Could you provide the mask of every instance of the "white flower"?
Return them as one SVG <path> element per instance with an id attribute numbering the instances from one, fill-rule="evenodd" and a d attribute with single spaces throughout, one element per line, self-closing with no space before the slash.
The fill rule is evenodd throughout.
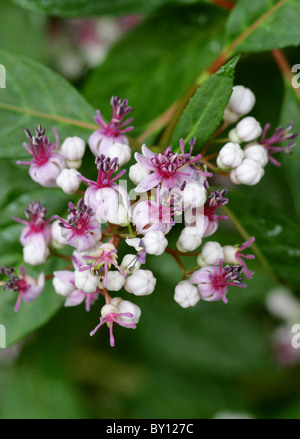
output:
<path id="1" fill-rule="evenodd" d="M 264 169 L 258 161 L 246 158 L 247 159 L 244 159 L 240 166 L 236 167 L 235 174 L 238 181 L 246 185 L 254 185 L 258 183 L 261 179 L 264 174 Z"/>
<path id="2" fill-rule="evenodd" d="M 197 289 L 190 281 L 186 280 L 182 281 L 176 286 L 175 290 L 174 299 L 181 307 L 185 308 L 193 306 L 195 306 L 198 302 L 200 300 L 200 296 Z"/>
<path id="3" fill-rule="evenodd" d="M 130 276 L 126 279 L 124 287 L 129 293 L 132 293 L 138 296 L 148 295 L 153 292 L 156 284 L 156 279 L 153 274 L 150 270 L 144 270 L 140 269 L 136 271 Z"/>
<path id="4" fill-rule="evenodd" d="M 146 253 L 155 255 L 159 255 L 163 254 L 165 250 L 168 245 L 168 242 L 164 234 L 160 231 L 151 231 L 147 233 L 146 233 L 142 241 L 145 247 Z"/>
<path id="5" fill-rule="evenodd" d="M 95 276 L 91 274 L 88 270 L 83 271 L 75 270 L 74 275 L 74 280 L 76 288 L 87 293 L 92 293 L 96 291 L 97 286 L 98 286 L 100 281 L 99 276 Z"/>
<path id="6" fill-rule="evenodd" d="M 76 136 L 72 137 L 67 137 L 61 146 L 60 151 L 60 153 L 64 156 L 67 161 L 74 161 L 76 162 L 82 159 L 83 155 L 84 155 L 86 146 L 84 140 Z"/>
<path id="7" fill-rule="evenodd" d="M 130 313 L 134 316 L 133 317 L 123 316 L 119 316 L 119 319 L 124 322 L 136 324 L 138 323 L 141 315 L 141 309 L 135 304 L 131 302 L 126 300 L 122 300 L 118 305 L 119 311 L 121 313 Z"/>
<path id="8" fill-rule="evenodd" d="M 221 245 L 217 242 L 213 241 L 208 241 L 210 242 L 206 242 L 202 249 L 201 255 L 197 258 L 197 261 L 200 266 L 218 265 L 220 260 L 220 259 L 224 259 L 224 251 Z"/>
<path id="9" fill-rule="evenodd" d="M 117 209 L 116 212 L 108 212 L 107 217 L 107 221 L 113 224 L 121 225 L 123 227 L 127 226 L 129 224 L 129 220 L 127 212 L 125 208 L 122 204 L 119 204 Z"/>
<path id="10" fill-rule="evenodd" d="M 109 148 L 107 154 L 105 155 L 109 157 L 112 159 L 116 157 L 118 158 L 118 162 L 119 166 L 123 166 L 129 162 L 131 158 L 131 149 L 129 145 L 116 142 L 117 143 L 113 143 L 111 147 Z"/>
<path id="11" fill-rule="evenodd" d="M 202 236 L 198 231 L 197 227 L 185 227 L 182 231 L 179 238 L 177 242 L 177 249 L 179 245 L 179 250 L 182 251 L 182 250 L 186 252 L 188 251 L 192 251 L 199 247 L 202 241 Z"/>
<path id="12" fill-rule="evenodd" d="M 105 318 L 107 314 L 114 313 L 118 314 L 119 312 L 119 307 L 111 304 L 105 304 L 101 309 L 101 317 Z"/>
<path id="13" fill-rule="evenodd" d="M 233 143 L 249 142 L 254 140 L 258 138 L 262 133 L 262 129 L 260 124 L 254 117 L 249 116 L 244 118 L 237 124 L 236 128 L 229 132 L 229 138 Z"/>
<path id="14" fill-rule="evenodd" d="M 40 242 L 40 246 L 39 244 L 38 246 L 36 240 L 31 242 L 23 247 L 23 257 L 25 262 L 31 265 L 37 265 L 41 264 L 45 262 L 50 253 L 49 249 L 45 244 L 45 243 L 41 238 Z"/>
<path id="15" fill-rule="evenodd" d="M 74 273 L 70 271 L 66 270 L 61 270 L 63 271 L 56 271 L 54 272 L 53 285 L 56 292 L 56 293 L 66 297 L 67 296 L 75 290 L 74 281 Z"/>
<path id="16" fill-rule="evenodd" d="M 222 169 L 231 168 L 235 168 L 240 165 L 244 157 L 244 153 L 239 144 L 237 143 L 227 142 L 221 149 L 218 156 L 217 161 L 217 165 Z"/>
<path id="17" fill-rule="evenodd" d="M 185 209 L 190 207 L 194 208 L 203 206 L 205 204 L 206 200 L 206 190 L 203 184 L 195 183 L 187 183 L 183 191 L 183 199 L 184 207 Z"/>
<path id="18" fill-rule="evenodd" d="M 107 279 L 106 288 L 110 291 L 119 291 L 123 286 L 125 282 L 125 279 L 120 272 L 116 270 L 117 271 L 109 271 L 107 274 Z"/>
<path id="19" fill-rule="evenodd" d="M 261 163 L 261 166 L 265 167 L 267 165 L 268 161 L 268 155 L 266 150 L 262 145 L 258 144 L 248 144 L 244 149 L 245 158 L 249 158 L 250 159 L 255 160 Z"/>
<path id="20" fill-rule="evenodd" d="M 75 193 L 78 189 L 80 185 L 81 181 L 77 176 L 80 174 L 76 169 L 69 169 L 65 168 L 59 175 L 56 180 L 57 186 L 61 188 L 65 193 L 70 194 Z"/>
<path id="21" fill-rule="evenodd" d="M 139 163 L 135 163 L 137 164 L 132 165 L 129 170 L 129 177 L 132 182 L 137 185 L 148 176 L 150 175 L 150 170 L 145 167 Z"/>

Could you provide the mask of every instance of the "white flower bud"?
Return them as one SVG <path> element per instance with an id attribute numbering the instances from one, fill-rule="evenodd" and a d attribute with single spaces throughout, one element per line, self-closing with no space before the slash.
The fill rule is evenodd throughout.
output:
<path id="1" fill-rule="evenodd" d="M 229 132 L 229 138 L 233 143 L 249 142 L 258 138 L 262 134 L 262 129 L 260 123 L 254 118 L 250 116 L 244 118 L 237 124 L 236 128 Z"/>
<path id="2" fill-rule="evenodd" d="M 119 204 L 116 212 L 113 216 L 110 211 L 108 214 L 106 218 L 108 222 L 119 225 L 123 227 L 127 226 L 129 223 L 130 222 L 128 216 L 127 212 L 124 206 L 120 204 Z"/>
<path id="3" fill-rule="evenodd" d="M 112 144 L 112 145 L 109 149 L 106 155 L 112 159 L 116 157 L 118 158 L 118 162 L 119 166 L 123 166 L 129 162 L 131 158 L 131 150 L 130 146 L 126 144 L 122 144 L 118 142 L 117 142 Z"/>
<path id="4" fill-rule="evenodd" d="M 33 243 L 29 243 L 28 245 L 24 246 L 23 251 L 23 257 L 25 262 L 31 265 L 37 265 L 41 264 L 45 262 L 50 253 L 49 249 L 46 245 L 41 249 L 42 248 L 37 248 L 35 244 Z"/>
<path id="5" fill-rule="evenodd" d="M 69 169 L 65 168 L 56 179 L 57 186 L 61 188 L 65 193 L 70 194 L 75 193 L 78 189 L 80 185 L 81 181 L 76 175 L 80 174 L 77 170 L 73 169 Z"/>
<path id="6" fill-rule="evenodd" d="M 229 245 L 225 245 L 223 248 L 224 256 L 224 263 L 231 264 L 238 264 L 238 261 L 236 260 L 236 256 L 235 256 L 238 249 L 237 247 Z"/>
<path id="7" fill-rule="evenodd" d="M 156 279 L 153 274 L 150 270 L 144 270 L 140 269 L 136 271 L 130 276 L 126 279 L 124 287 L 129 293 L 132 293 L 138 296 L 148 295 L 153 292 L 156 284 Z"/>
<path id="8" fill-rule="evenodd" d="M 255 96 L 251 90 L 241 85 L 233 86 L 233 91 L 228 104 L 229 109 L 240 116 L 244 115 L 250 112 L 254 106 L 255 102 Z"/>
<path id="9" fill-rule="evenodd" d="M 60 220 L 55 220 L 51 225 L 51 244 L 52 244 L 54 248 L 59 249 L 63 248 L 65 244 L 65 239 L 62 237 L 61 232 L 61 227 L 59 226 Z"/>
<path id="10" fill-rule="evenodd" d="M 204 266 L 217 265 L 219 264 L 220 259 L 224 259 L 224 252 L 222 246 L 217 242 L 213 241 L 209 241 L 203 246 L 201 254 L 201 258 L 197 257 L 197 261 L 200 266 Z"/>
<path id="11" fill-rule="evenodd" d="M 232 124 L 236 122 L 237 122 L 240 117 L 240 115 L 239 115 L 231 110 L 230 110 L 228 106 L 227 106 L 224 111 L 223 118 L 224 122 L 229 123 L 227 124 Z"/>
<path id="12" fill-rule="evenodd" d="M 255 160 L 249 159 L 244 159 L 241 165 L 236 168 L 236 176 L 237 180 L 246 185 L 254 185 L 258 183 L 261 179 L 264 174 L 264 169 L 261 165 L 260 163 Z"/>
<path id="13" fill-rule="evenodd" d="M 217 165 L 222 169 L 231 168 L 235 168 L 240 165 L 244 157 L 244 153 L 239 144 L 237 143 L 227 142 L 221 149 L 218 156 L 217 161 Z"/>
<path id="14" fill-rule="evenodd" d="M 86 145 L 85 144 L 84 140 L 76 136 L 72 137 L 67 137 L 61 146 L 60 150 L 61 154 L 65 157 L 67 161 L 76 161 L 81 160 L 85 152 Z"/>
<path id="15" fill-rule="evenodd" d="M 150 170 L 145 167 L 139 163 L 135 163 L 137 164 L 132 165 L 129 170 L 129 177 L 132 182 L 137 185 L 150 174 Z"/>
<path id="16" fill-rule="evenodd" d="M 204 205 L 206 201 L 206 190 L 203 184 L 193 183 L 188 183 L 185 187 L 183 191 L 183 200 L 184 206 L 185 208 L 190 207 L 200 207 Z"/>
<path id="17" fill-rule="evenodd" d="M 120 320 L 123 322 L 137 324 L 139 321 L 141 315 L 141 311 L 140 307 L 130 301 L 124 300 L 120 302 L 118 306 L 120 314 L 121 313 L 130 313 L 134 316 L 133 317 L 123 316 L 119 316 Z"/>
<path id="18" fill-rule="evenodd" d="M 182 231 L 179 238 L 177 242 L 181 249 L 182 249 L 186 252 L 188 251 L 192 251 L 199 247 L 202 241 L 202 235 L 199 234 L 197 228 L 195 227 L 185 227 Z"/>
<path id="19" fill-rule="evenodd" d="M 74 275 L 74 281 L 76 288 L 86 293 L 94 293 L 100 281 L 99 276 L 95 276 L 91 274 L 88 270 L 83 271 L 75 270 Z"/>
<path id="20" fill-rule="evenodd" d="M 174 300 L 183 308 L 191 307 L 196 305 L 200 299 L 200 296 L 197 289 L 190 281 L 186 280 L 185 281 L 181 281 L 175 288 Z"/>
<path id="21" fill-rule="evenodd" d="M 137 256 L 134 254 L 128 254 L 126 255 L 125 255 L 120 266 L 123 271 L 127 274 L 131 274 L 138 270 L 140 268 L 141 264 L 141 263 L 137 261 Z"/>
<path id="22" fill-rule="evenodd" d="M 107 274 L 107 281 L 106 288 L 110 291 L 119 291 L 123 286 L 125 282 L 125 279 L 119 271 L 109 271 Z"/>
<path id="23" fill-rule="evenodd" d="M 230 179 L 233 183 L 238 185 L 242 183 L 237 179 L 236 174 L 236 169 L 232 169 L 230 173 Z"/>
<path id="24" fill-rule="evenodd" d="M 268 162 L 268 155 L 266 150 L 262 145 L 256 144 L 248 144 L 244 149 L 245 158 L 247 158 L 258 161 L 260 163 L 261 163 L 262 168 L 266 166 Z"/>
<path id="25" fill-rule="evenodd" d="M 160 231 L 150 231 L 145 234 L 145 235 L 142 240 L 146 251 L 146 253 L 154 255 L 159 255 L 163 254 L 168 244 L 168 242 L 164 234 Z"/>
<path id="26" fill-rule="evenodd" d="M 67 296 L 74 291 L 75 288 L 73 283 L 71 283 L 71 280 L 73 280 L 73 273 L 66 270 L 62 271 L 56 271 L 54 272 L 53 285 L 56 292 L 56 293 L 66 297 Z"/>
<path id="27" fill-rule="evenodd" d="M 119 312 L 119 308 L 117 306 L 110 304 L 105 304 L 101 309 L 101 317 L 105 318 L 107 314 L 114 313 L 118 314 Z"/>

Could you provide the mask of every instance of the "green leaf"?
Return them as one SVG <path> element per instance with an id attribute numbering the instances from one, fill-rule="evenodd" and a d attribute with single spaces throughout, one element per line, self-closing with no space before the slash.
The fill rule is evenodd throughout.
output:
<path id="1" fill-rule="evenodd" d="M 240 0 L 230 14 L 226 27 L 227 35 L 230 42 L 236 41 L 235 52 L 258 52 L 291 46 L 296 46 L 300 44 L 300 29 L 299 25 L 300 17 L 300 4 L 298 0 Z M 245 31 L 247 33 L 242 36 Z"/>
<path id="2" fill-rule="evenodd" d="M 148 13 L 159 7 L 166 4 L 183 3 L 189 3 L 193 4 L 197 0 L 112 0 L 63 0 L 12 0 L 22 7 L 37 11 L 41 11 L 56 16 L 84 16 L 107 15 L 111 15 L 137 13 Z"/>
<path id="3" fill-rule="evenodd" d="M 286 178 L 289 184 L 289 188 L 293 196 L 293 200 L 295 208 L 300 218 L 300 194 L 298 186 L 299 185 L 300 163 L 300 140 L 299 136 L 295 140 L 296 144 L 292 150 L 292 155 L 285 156 L 284 152 L 279 155 L 279 161 L 282 161 L 285 171 Z M 283 127 L 287 126 L 291 122 L 295 122 L 292 131 L 294 133 L 300 133 L 300 103 L 290 84 L 285 84 L 285 93 L 281 117 L 280 123 Z"/>
<path id="4" fill-rule="evenodd" d="M 26 139 L 23 129 L 28 128 L 32 130 L 37 127 L 38 122 L 51 127 L 56 125 L 62 141 L 71 131 L 73 136 L 77 135 L 86 139 L 92 133 L 94 111 L 81 95 L 59 75 L 35 61 L 0 50 L 0 64 L 4 65 L 6 70 L 6 88 L 0 88 L 0 158 L 12 158 L 17 159 L 29 156 L 21 146 Z M 47 132 L 54 141 L 53 133 L 48 128 Z"/>
<path id="5" fill-rule="evenodd" d="M 172 138 L 172 144 L 177 146 L 179 139 L 184 137 L 185 143 L 189 142 L 191 138 L 196 137 L 196 146 L 201 147 L 217 129 L 223 116 L 225 108 L 231 96 L 234 76 L 234 70 L 239 57 L 237 56 L 222 67 L 199 87 L 195 94 L 191 99 L 181 116 L 174 130 Z"/>
<path id="6" fill-rule="evenodd" d="M 252 197 L 241 192 L 230 191 L 228 195 L 229 201 L 228 205 L 229 215 L 232 211 L 235 217 L 234 222 L 241 225 L 248 235 L 256 238 L 255 244 L 264 257 L 260 260 L 267 270 L 270 269 L 278 280 L 288 285 L 292 288 L 299 286 L 299 272 L 298 268 L 300 263 L 300 225 L 290 220 L 288 215 L 270 205 L 265 201 Z"/>
<path id="7" fill-rule="evenodd" d="M 111 112 L 109 102 L 111 95 L 117 95 L 123 98 L 127 98 L 134 109 L 134 125 L 139 131 L 171 105 L 185 92 L 201 71 L 211 64 L 223 47 L 225 19 L 228 13 L 222 9 L 207 5 L 190 6 L 164 9 L 155 16 L 148 19 L 113 47 L 103 65 L 93 71 L 87 81 L 83 89 L 83 93 L 92 104 L 103 111 L 106 116 L 110 116 Z"/>

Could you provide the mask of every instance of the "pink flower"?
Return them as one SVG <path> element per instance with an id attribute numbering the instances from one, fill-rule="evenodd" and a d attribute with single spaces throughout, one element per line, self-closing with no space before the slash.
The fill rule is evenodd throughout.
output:
<path id="1" fill-rule="evenodd" d="M 64 238 L 66 243 L 74 247 L 80 252 L 86 251 L 91 248 L 94 247 L 101 237 L 101 226 L 93 214 L 93 210 L 84 204 L 84 200 L 82 198 L 78 203 L 77 208 L 74 207 L 73 203 L 69 202 L 69 209 L 70 213 L 67 218 L 67 222 L 58 216 L 55 217 L 60 220 L 61 232 L 62 237 Z"/>
<path id="2" fill-rule="evenodd" d="M 129 118 L 127 121 L 123 122 L 123 119 L 132 111 L 132 107 L 128 106 L 128 99 L 123 100 L 118 97 L 113 96 L 110 103 L 113 108 L 113 116 L 111 120 L 108 124 L 104 121 L 99 110 L 97 112 L 97 116 L 95 119 L 96 123 L 100 125 L 101 128 L 95 131 L 89 138 L 89 145 L 92 152 L 96 157 L 102 154 L 107 154 L 110 148 L 114 143 L 129 144 L 128 140 L 124 133 L 131 131 L 134 127 L 125 127 L 132 122 L 133 118 Z"/>
<path id="3" fill-rule="evenodd" d="M 247 285 L 240 283 L 243 279 L 239 276 L 242 273 L 243 267 L 239 265 L 230 266 L 228 265 L 223 268 L 223 261 L 221 258 L 219 262 L 219 267 L 213 266 L 206 266 L 194 272 L 190 278 L 190 282 L 197 284 L 199 294 L 203 300 L 210 301 L 217 301 L 221 299 L 224 303 L 228 302 L 226 297 L 230 285 L 245 288 Z"/>
<path id="4" fill-rule="evenodd" d="M 281 163 L 276 160 L 272 157 L 272 154 L 282 151 L 286 153 L 291 153 L 291 148 L 296 145 L 296 142 L 290 142 L 286 145 L 281 147 L 279 146 L 274 146 L 274 145 L 286 142 L 295 139 L 299 134 L 295 134 L 289 133 L 293 126 L 293 121 L 285 128 L 280 127 L 276 128 L 275 132 L 270 138 L 266 139 L 266 134 L 272 124 L 266 124 L 263 131 L 262 137 L 259 143 L 265 147 L 267 151 L 269 160 L 276 166 L 281 166 Z"/>
<path id="5" fill-rule="evenodd" d="M 129 211 L 130 203 L 128 194 L 125 188 L 115 183 L 115 181 L 123 175 L 126 171 L 125 169 L 120 172 L 116 176 L 112 178 L 112 174 L 117 171 L 119 166 L 117 158 L 111 159 L 102 154 L 95 160 L 98 171 L 98 176 L 97 181 L 90 180 L 80 175 L 77 177 L 81 180 L 87 182 L 90 187 L 86 190 L 84 198 L 85 204 L 91 207 L 96 214 L 98 221 L 102 220 L 106 221 L 108 216 L 113 217 L 115 216 L 118 208 L 120 195 L 126 211 Z"/>
<path id="6" fill-rule="evenodd" d="M 30 148 L 25 142 L 23 145 L 24 147 L 33 158 L 33 159 L 27 162 L 17 161 L 17 165 L 30 165 L 29 174 L 32 179 L 45 187 L 53 187 L 57 186 L 56 181 L 57 178 L 61 172 L 65 167 L 65 160 L 63 156 L 58 153 L 59 144 L 58 135 L 56 129 L 53 129 L 56 139 L 56 147 L 53 143 L 49 143 L 48 137 L 44 135 L 46 130 L 40 126 L 42 125 L 38 123 L 38 127 L 35 131 L 37 132 L 33 137 L 28 129 L 24 130 L 29 140 Z"/>
<path id="7" fill-rule="evenodd" d="M 27 302 L 33 301 L 35 299 L 41 294 L 44 287 L 45 282 L 45 278 L 44 273 L 40 274 L 37 280 L 36 280 L 30 276 L 26 276 L 24 267 L 21 265 L 20 269 L 22 276 L 21 278 L 17 276 L 14 268 L 7 269 L 6 267 L 0 267 L 0 273 L 5 274 L 9 279 L 3 286 L 4 290 L 10 289 L 18 293 L 17 301 L 14 310 L 17 311 L 19 310 L 22 299 Z"/>
<path id="8" fill-rule="evenodd" d="M 251 237 L 251 238 L 240 246 L 235 255 L 235 257 L 238 262 L 243 268 L 243 272 L 247 278 L 252 279 L 254 272 L 247 268 L 245 261 L 242 260 L 242 258 L 247 259 L 255 259 L 255 256 L 251 254 L 245 255 L 241 253 L 242 251 L 251 246 L 254 241 L 255 241 L 255 237 Z"/>
<path id="9" fill-rule="evenodd" d="M 170 189 L 174 187 L 181 187 L 184 183 L 188 183 L 198 181 L 200 174 L 209 177 L 213 175 L 208 172 L 203 172 L 193 166 L 201 160 L 201 153 L 192 158 L 191 155 L 193 147 L 195 143 L 195 139 L 193 138 L 190 143 L 191 148 L 189 153 L 184 153 L 184 139 L 180 139 L 181 154 L 179 153 L 173 153 L 170 146 L 166 148 L 162 154 L 155 154 L 144 145 L 142 147 L 142 151 L 143 155 L 135 152 L 135 157 L 136 161 L 149 170 L 153 172 L 140 183 L 136 188 L 136 192 L 145 192 L 159 185 L 163 188 Z"/>
<path id="10" fill-rule="evenodd" d="M 90 332 L 90 336 L 93 336 L 101 326 L 107 323 L 108 327 L 109 327 L 110 339 L 110 346 L 114 348 L 115 342 L 113 334 L 113 323 L 115 323 L 121 326 L 133 329 L 136 329 L 136 325 L 132 323 L 121 321 L 122 317 L 126 317 L 133 318 L 134 316 L 132 313 L 128 312 L 119 312 L 118 308 L 110 305 L 105 305 L 102 309 L 102 310 L 107 307 L 111 307 L 112 311 L 103 313 L 104 314 L 100 319 L 100 324 L 97 325 L 94 330 Z"/>
<path id="11" fill-rule="evenodd" d="M 57 293 L 66 297 L 65 307 L 76 306 L 80 304 L 85 301 L 86 311 L 90 311 L 91 304 L 95 302 L 98 298 L 101 291 L 97 287 L 94 293 L 86 293 L 83 291 L 76 288 L 74 280 L 74 272 L 66 270 L 59 271 L 55 271 L 54 274 L 53 285 Z M 82 257 L 78 252 L 74 251 L 72 258 L 73 265 L 76 270 L 83 266 L 85 262 Z"/>
<path id="12" fill-rule="evenodd" d="M 217 208 L 228 203 L 228 199 L 225 196 L 227 192 L 226 190 L 213 190 L 209 196 L 204 206 L 204 214 L 208 220 L 208 224 L 207 224 L 205 232 L 202 237 L 206 237 L 212 235 L 216 231 L 218 227 L 219 219 L 225 220 L 228 219 L 227 216 L 216 215 L 215 212 Z M 203 214 L 203 209 L 202 212 Z"/>

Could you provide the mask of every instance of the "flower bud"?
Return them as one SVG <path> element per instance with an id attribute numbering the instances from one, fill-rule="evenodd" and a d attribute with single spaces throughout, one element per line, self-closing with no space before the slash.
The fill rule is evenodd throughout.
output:
<path id="1" fill-rule="evenodd" d="M 206 242 L 202 249 L 201 256 L 197 258 L 197 262 L 200 266 L 217 265 L 219 264 L 220 259 L 224 259 L 224 252 L 222 247 L 218 242 L 212 241 Z"/>
<path id="2" fill-rule="evenodd" d="M 76 136 L 72 137 L 67 137 L 61 146 L 60 151 L 60 153 L 64 156 L 67 161 L 76 161 L 81 160 L 85 152 L 86 145 L 85 144 L 84 140 Z"/>
<path id="3" fill-rule="evenodd" d="M 62 237 L 61 232 L 62 228 L 59 226 L 60 220 L 55 220 L 51 225 L 51 244 L 52 244 L 54 248 L 59 249 L 63 248 L 65 244 L 65 239 Z"/>
<path id="4" fill-rule="evenodd" d="M 101 316 L 102 318 L 106 317 L 107 314 L 114 313 L 118 314 L 119 312 L 119 310 L 117 306 L 110 304 L 105 304 L 101 309 Z"/>
<path id="5" fill-rule="evenodd" d="M 113 212 L 109 211 L 106 217 L 107 221 L 108 222 L 119 225 L 123 227 L 127 226 L 129 223 L 130 222 L 128 216 L 127 212 L 125 208 L 122 204 L 119 204 L 116 212 L 112 214 L 112 213 Z"/>
<path id="6" fill-rule="evenodd" d="M 244 149 L 245 158 L 247 158 L 258 161 L 261 165 L 263 167 L 267 166 L 268 160 L 268 155 L 266 150 L 262 145 L 258 144 L 248 144 Z"/>
<path id="7" fill-rule="evenodd" d="M 145 248 L 146 253 L 154 255 L 159 255 L 163 254 L 168 244 L 168 242 L 164 234 L 160 231 L 148 231 L 150 232 L 146 233 L 142 240 Z"/>
<path id="8" fill-rule="evenodd" d="M 124 287 L 129 293 L 132 293 L 138 296 L 148 295 L 153 292 L 156 284 L 156 279 L 153 274 L 150 270 L 144 270 L 140 269 L 136 271 L 130 276 L 126 279 Z"/>
<path id="9" fill-rule="evenodd" d="M 123 286 L 125 282 L 125 279 L 119 271 L 109 271 L 107 274 L 107 279 L 106 288 L 110 291 L 119 291 Z"/>
<path id="10" fill-rule="evenodd" d="M 190 207 L 194 208 L 203 206 L 205 204 L 206 200 L 206 191 L 205 187 L 201 184 L 195 183 L 188 183 L 185 187 L 183 191 L 183 197 L 184 207 L 186 208 Z"/>
<path id="11" fill-rule="evenodd" d="M 137 185 L 149 175 L 150 175 L 150 170 L 145 167 L 139 163 L 135 163 L 137 164 L 132 165 L 129 170 L 129 177 L 132 182 Z"/>
<path id="12" fill-rule="evenodd" d="M 250 112 L 254 106 L 255 102 L 255 96 L 251 90 L 241 85 L 233 86 L 233 91 L 228 104 L 229 109 L 233 112 L 240 116 L 244 115 Z"/>
<path id="13" fill-rule="evenodd" d="M 70 194 L 75 193 L 78 189 L 80 185 L 81 181 L 77 176 L 80 175 L 78 171 L 74 169 L 69 169 L 65 168 L 56 179 L 57 186 L 61 188 L 65 193 Z"/>
<path id="14" fill-rule="evenodd" d="M 249 142 L 258 138 L 262 134 L 262 129 L 259 122 L 254 118 L 250 116 L 244 118 L 237 124 L 236 128 L 229 132 L 229 139 L 233 142 L 238 143 L 245 142 Z"/>
<path id="15" fill-rule="evenodd" d="M 53 285 L 56 292 L 56 293 L 66 297 L 67 296 L 72 292 L 73 292 L 75 288 L 74 283 L 74 273 L 70 271 L 66 270 L 61 270 L 63 271 L 56 271 L 54 272 Z"/>
<path id="16" fill-rule="evenodd" d="M 142 263 L 138 262 L 137 257 L 135 254 L 128 254 L 126 255 L 125 255 L 120 266 L 123 271 L 127 274 L 131 274 L 138 270 L 140 268 L 141 264 Z"/>
<path id="17" fill-rule="evenodd" d="M 243 160 L 242 164 L 236 168 L 236 174 L 235 174 L 238 181 L 246 185 L 254 185 L 258 183 L 264 174 L 264 169 L 261 165 L 260 163 L 255 160 L 249 159 L 248 158 Z"/>
<path id="18" fill-rule="evenodd" d="M 174 300 L 183 308 L 191 307 L 196 305 L 200 299 L 200 296 L 197 289 L 190 281 L 186 280 L 185 281 L 181 281 L 175 288 Z"/>
<path id="19" fill-rule="evenodd" d="M 129 145 L 117 142 L 112 144 L 112 145 L 108 150 L 107 154 L 106 155 L 112 159 L 116 157 L 118 158 L 118 162 L 119 166 L 123 166 L 129 162 L 131 158 L 131 149 Z"/>
<path id="20" fill-rule="evenodd" d="M 198 232 L 197 227 L 185 227 L 182 231 L 179 238 L 177 242 L 179 247 L 180 248 L 184 250 L 186 252 L 195 250 L 200 245 L 202 241 L 202 237 Z"/>
<path id="21" fill-rule="evenodd" d="M 91 274 L 88 270 L 83 271 L 75 270 L 74 275 L 74 280 L 76 288 L 86 293 L 93 293 L 95 292 L 100 280 L 99 276 L 95 276 Z"/>
<path id="22" fill-rule="evenodd" d="M 112 305 L 118 306 L 123 299 L 120 297 L 113 297 L 110 302 L 111 306 Z"/>
<path id="23" fill-rule="evenodd" d="M 241 184 L 241 182 L 237 179 L 236 174 L 236 169 L 232 169 L 230 173 L 230 179 L 232 182 L 233 183 L 237 185 Z"/>
<path id="24" fill-rule="evenodd" d="M 237 143 L 227 142 L 221 149 L 218 156 L 217 160 L 217 164 L 221 169 L 234 168 L 235 168 L 240 165 L 244 157 L 244 153 L 239 144 Z"/>
<path id="25" fill-rule="evenodd" d="M 32 242 L 31 242 L 23 247 L 23 257 L 25 262 L 31 265 L 37 265 L 41 264 L 45 262 L 50 253 L 49 248 L 45 245 L 39 248 Z"/>
<path id="26" fill-rule="evenodd" d="M 228 264 L 238 264 L 238 262 L 235 256 L 238 249 L 237 247 L 229 245 L 225 245 L 223 248 L 224 256 L 224 262 Z"/>
<path id="27" fill-rule="evenodd" d="M 121 313 L 130 313 L 134 316 L 133 317 L 123 316 L 119 316 L 120 320 L 123 322 L 137 324 L 139 321 L 141 315 L 141 311 L 140 307 L 135 304 L 131 302 L 126 300 L 122 300 L 119 304 L 118 306 L 120 314 Z"/>

